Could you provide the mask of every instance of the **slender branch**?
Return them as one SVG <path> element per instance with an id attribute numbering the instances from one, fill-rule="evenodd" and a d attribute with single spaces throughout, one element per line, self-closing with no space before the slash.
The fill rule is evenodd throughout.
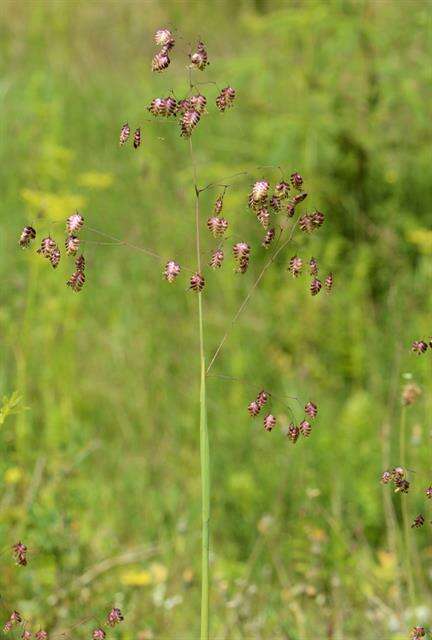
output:
<path id="1" fill-rule="evenodd" d="M 266 263 L 240 305 L 231 321 L 229 326 L 224 335 L 213 355 L 207 368 L 207 374 L 208 374 L 231 332 L 233 327 L 248 303 L 255 290 L 259 284 L 265 273 L 272 264 L 281 251 L 291 242 L 298 222 L 298 219 L 292 226 L 289 234 L 286 240 L 275 250 Z"/>

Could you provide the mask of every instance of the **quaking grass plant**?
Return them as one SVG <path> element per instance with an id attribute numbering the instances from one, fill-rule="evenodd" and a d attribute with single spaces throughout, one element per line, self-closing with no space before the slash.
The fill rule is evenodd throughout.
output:
<path id="1" fill-rule="evenodd" d="M 201 513 L 202 524 L 201 615 L 201 640 L 208 640 L 210 625 L 209 609 L 210 573 L 209 553 L 210 537 L 210 454 L 207 412 L 207 380 L 234 325 L 242 314 L 267 271 L 275 264 L 285 261 L 286 269 L 294 279 L 308 272 L 310 294 L 315 297 L 323 290 L 330 294 L 333 286 L 333 274 L 327 272 L 322 280 L 317 258 L 286 254 L 296 233 L 313 234 L 324 224 L 325 215 L 317 210 L 306 210 L 304 203 L 309 194 L 304 190 L 303 177 L 296 171 L 290 171 L 287 178 L 280 167 L 267 167 L 270 173 L 276 171 L 281 175 L 272 185 L 267 175 L 252 176 L 245 171 L 222 181 L 201 186 L 192 135 L 211 111 L 229 117 L 225 112 L 236 105 L 237 95 L 235 88 L 228 86 L 220 89 L 213 80 L 200 80 L 199 75 L 206 71 L 209 61 L 207 47 L 200 40 L 186 58 L 187 84 L 185 95 L 176 97 L 172 91 L 167 97 L 154 97 L 147 109 L 155 119 L 177 124 L 185 141 L 192 169 L 194 202 L 193 223 L 195 239 L 196 266 L 192 269 L 181 264 L 173 257 L 165 258 L 150 248 L 141 247 L 84 224 L 84 216 L 78 212 L 71 213 L 66 222 L 65 254 L 75 261 L 67 285 L 76 293 L 81 292 L 86 282 L 86 263 L 81 248 L 87 243 L 85 233 L 97 234 L 110 242 L 102 244 L 124 245 L 139 250 L 164 263 L 163 276 L 168 284 L 179 282 L 187 274 L 188 288 L 197 298 L 200 382 L 199 401 L 200 409 L 199 426 L 202 506 Z M 204 314 L 206 284 L 213 271 L 226 267 L 230 258 L 235 277 L 249 278 L 253 256 L 268 253 L 263 265 L 248 283 L 247 293 L 233 315 L 214 352 L 209 356 L 206 350 L 206 328 Z M 317 416 L 317 406 L 313 401 L 302 402 L 297 398 L 292 398 L 303 413 L 299 419 L 291 405 L 287 405 L 291 418 L 290 424 L 281 424 L 281 431 L 294 445 L 300 437 L 308 437 L 312 430 L 312 422 Z M 246 180 L 252 185 L 244 194 L 244 203 L 251 221 L 249 237 L 237 236 L 234 220 L 225 218 L 225 204 L 231 190 L 237 186 Z M 278 402 L 285 403 L 268 390 L 257 386 L 256 394 L 245 409 L 253 419 L 262 413 L 264 432 L 271 432 L 279 423 L 272 407 Z M 161 73 L 168 69 L 176 42 L 173 31 L 161 28 L 155 34 L 155 43 L 159 48 L 151 61 L 152 72 Z M 61 259 L 60 244 L 50 235 L 44 235 L 37 252 L 56 269 Z M 141 127 L 135 128 L 132 137 L 130 125 L 126 122 L 121 128 L 119 141 L 121 149 L 131 143 L 136 151 L 141 145 Z M 201 194 L 211 189 L 217 191 L 212 214 L 204 216 Z M 31 247 L 36 237 L 36 229 L 34 224 L 24 227 L 19 242 L 23 248 Z M 203 85 L 216 92 L 212 108 L 208 97 L 201 92 Z M 204 248 L 204 234 L 212 239 L 210 251 Z"/>

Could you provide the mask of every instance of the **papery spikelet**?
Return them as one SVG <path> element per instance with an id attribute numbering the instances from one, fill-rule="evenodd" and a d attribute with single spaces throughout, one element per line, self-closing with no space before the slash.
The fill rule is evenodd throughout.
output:
<path id="1" fill-rule="evenodd" d="M 65 245 L 66 251 L 68 255 L 75 255 L 79 247 L 80 241 L 78 237 L 73 235 L 67 237 L 65 241 Z"/>
<path id="2" fill-rule="evenodd" d="M 313 223 L 316 228 L 321 227 L 325 219 L 325 217 L 323 213 L 319 211 L 316 211 L 311 215 Z"/>
<path id="3" fill-rule="evenodd" d="M 130 134 L 130 128 L 127 122 L 122 127 L 120 132 L 119 141 L 120 145 L 124 145 L 128 139 Z"/>
<path id="4" fill-rule="evenodd" d="M 69 279 L 66 284 L 71 287 L 74 292 L 80 292 L 85 283 L 85 273 L 82 271 L 77 270 L 73 273 Z"/>
<path id="5" fill-rule="evenodd" d="M 270 413 L 264 417 L 264 428 L 266 431 L 270 431 L 275 427 L 276 423 L 276 418 Z"/>
<path id="6" fill-rule="evenodd" d="M 279 198 L 275 195 L 273 195 L 269 200 L 269 205 L 275 212 L 279 212 L 282 208 L 281 199 Z"/>
<path id="7" fill-rule="evenodd" d="M 32 240 L 34 240 L 36 236 L 36 232 L 34 228 L 28 225 L 26 226 L 25 226 L 20 236 L 19 243 L 21 247 L 29 247 Z"/>
<path id="8" fill-rule="evenodd" d="M 92 640 L 105 640 L 106 636 L 106 634 L 104 630 L 102 628 L 98 627 L 99 628 L 94 629 L 92 633 Z"/>
<path id="9" fill-rule="evenodd" d="M 428 345 L 425 341 L 421 340 L 417 340 L 412 343 L 412 345 L 411 350 L 419 355 L 427 351 Z"/>
<path id="10" fill-rule="evenodd" d="M 256 401 L 260 408 L 264 406 L 267 402 L 270 396 L 270 394 L 264 390 L 261 390 L 258 394 L 256 400 Z"/>
<path id="11" fill-rule="evenodd" d="M 22 621 L 22 617 L 20 613 L 18 611 L 14 610 L 11 615 L 10 618 L 11 623 L 14 624 L 20 624 Z"/>
<path id="12" fill-rule="evenodd" d="M 420 640 L 425 637 L 426 633 L 425 627 L 421 626 L 416 626 L 411 629 L 410 636 L 411 640 Z"/>
<path id="13" fill-rule="evenodd" d="M 108 614 L 107 619 L 107 624 L 112 627 L 121 622 L 124 620 L 124 616 L 119 608 L 114 607 L 111 610 Z"/>
<path id="14" fill-rule="evenodd" d="M 184 98 L 186 99 L 179 100 L 177 103 L 177 107 L 176 112 L 179 113 L 183 114 L 187 111 L 191 109 L 191 104 L 189 98 Z"/>
<path id="15" fill-rule="evenodd" d="M 270 228 L 265 235 L 262 244 L 263 247 L 268 248 L 273 241 L 276 233 L 274 228 Z"/>
<path id="16" fill-rule="evenodd" d="M 137 128 L 134 133 L 133 141 L 133 145 L 136 150 L 140 145 L 141 143 L 141 129 L 139 128 Z"/>
<path id="17" fill-rule="evenodd" d="M 233 251 L 234 257 L 236 260 L 240 260 L 241 258 L 248 257 L 250 254 L 250 246 L 248 243 L 244 242 L 238 242 L 240 243 L 236 243 L 233 247 Z"/>
<path id="18" fill-rule="evenodd" d="M 190 288 L 194 291 L 198 292 L 202 291 L 205 285 L 205 281 L 204 277 L 200 274 L 196 273 L 191 277 L 190 282 Z"/>
<path id="19" fill-rule="evenodd" d="M 177 103 L 176 99 L 172 96 L 168 96 L 164 101 L 165 111 L 164 115 L 168 116 L 167 117 L 171 116 L 175 116 L 177 112 Z"/>
<path id="20" fill-rule="evenodd" d="M 154 55 L 151 66 L 153 72 L 161 72 L 167 68 L 170 63 L 170 59 L 167 53 L 167 50 L 162 50 Z"/>
<path id="21" fill-rule="evenodd" d="M 270 221 L 270 215 L 267 208 L 263 207 L 258 210 L 257 214 L 257 218 L 259 222 L 263 227 L 265 229 L 267 229 L 269 225 Z"/>
<path id="22" fill-rule="evenodd" d="M 432 486 L 430 486 L 425 490 L 425 494 L 428 499 L 432 499 Z"/>
<path id="23" fill-rule="evenodd" d="M 189 55 L 191 64 L 200 70 L 204 70 L 207 65 L 209 64 L 208 59 L 208 54 L 205 47 L 204 43 L 198 42 L 195 53 Z"/>
<path id="24" fill-rule="evenodd" d="M 153 114 L 155 116 L 163 116 L 167 115 L 167 107 L 166 100 L 163 98 L 157 98 L 153 99 L 149 107 L 148 108 L 149 112 Z"/>
<path id="25" fill-rule="evenodd" d="M 212 233 L 214 237 L 222 237 L 227 229 L 229 224 L 225 218 L 220 218 L 216 216 L 213 216 L 208 219 L 207 224 L 208 228 Z"/>
<path id="26" fill-rule="evenodd" d="M 195 110 L 201 114 L 204 112 L 207 102 L 207 100 L 205 96 L 201 94 L 197 94 L 190 97 L 189 100 L 191 107 L 191 109 Z"/>
<path id="27" fill-rule="evenodd" d="M 57 268 L 58 265 L 60 261 L 61 255 L 60 251 L 57 245 L 56 246 L 51 253 L 49 257 L 49 260 L 53 268 Z"/>
<path id="28" fill-rule="evenodd" d="M 419 528 L 423 526 L 425 521 L 424 516 L 421 514 L 420 514 L 416 516 L 412 524 L 411 523 L 411 528 Z"/>
<path id="29" fill-rule="evenodd" d="M 292 204 L 295 206 L 305 200 L 308 194 L 305 192 L 301 192 L 303 193 L 296 194 L 292 199 Z"/>
<path id="30" fill-rule="evenodd" d="M 84 271 L 85 269 L 85 258 L 83 254 L 81 254 L 76 258 L 75 263 L 76 270 L 80 271 Z"/>
<path id="31" fill-rule="evenodd" d="M 223 196 L 221 195 L 217 197 L 217 198 L 214 205 L 214 213 L 218 216 L 221 212 L 223 208 Z"/>
<path id="32" fill-rule="evenodd" d="M 160 29 L 155 32 L 154 37 L 155 43 L 160 46 L 172 48 L 175 44 L 175 40 L 171 31 L 165 28 L 166 29 Z"/>
<path id="33" fill-rule="evenodd" d="M 248 411 L 251 416 L 254 417 L 258 415 L 261 409 L 261 407 L 255 399 L 254 401 L 250 402 L 248 406 Z"/>
<path id="34" fill-rule="evenodd" d="M 333 273 L 329 273 L 325 279 L 325 281 L 324 282 L 327 293 L 330 293 L 333 287 L 334 278 L 333 277 Z"/>
<path id="35" fill-rule="evenodd" d="M 217 249 L 212 252 L 211 260 L 210 258 L 209 266 L 213 268 L 214 269 L 220 268 L 222 265 L 224 258 L 224 254 L 223 250 L 219 249 Z"/>
<path id="36" fill-rule="evenodd" d="M 32 638 L 32 633 L 28 630 L 24 630 L 21 636 L 21 639 L 24 640 L 31 640 Z"/>
<path id="37" fill-rule="evenodd" d="M 266 199 L 267 195 L 268 195 L 269 185 L 268 181 L 264 180 L 260 181 L 256 181 L 253 186 L 251 192 L 252 198 L 254 202 L 260 202 Z"/>
<path id="38" fill-rule="evenodd" d="M 303 436 L 307 437 L 310 435 L 312 428 L 311 424 L 307 421 L 306 420 L 302 420 L 299 425 L 299 431 Z"/>
<path id="39" fill-rule="evenodd" d="M 190 137 L 194 128 L 196 127 L 200 120 L 201 115 L 198 111 L 189 109 L 185 112 L 182 117 L 180 121 L 181 131 L 181 135 L 185 137 Z"/>
<path id="40" fill-rule="evenodd" d="M 40 254 L 47 258 L 49 258 L 51 254 L 56 247 L 57 246 L 54 240 L 49 236 L 42 239 L 40 248 L 36 251 Z"/>
<path id="41" fill-rule="evenodd" d="M 7 633 L 11 631 L 13 626 L 10 620 L 9 620 L 4 624 L 3 628 L 3 632 L 6 633 Z"/>
<path id="42" fill-rule="evenodd" d="M 69 234 L 72 235 L 80 230 L 83 226 L 84 222 L 84 218 L 77 212 L 67 218 L 66 227 Z"/>
<path id="43" fill-rule="evenodd" d="M 285 211 L 287 216 L 291 218 L 292 217 L 294 216 L 295 211 L 295 207 L 292 203 L 288 203 L 286 206 Z"/>
<path id="44" fill-rule="evenodd" d="M 392 474 L 388 471 L 387 470 L 382 473 L 380 480 L 382 484 L 389 484 L 392 480 Z"/>
<path id="45" fill-rule="evenodd" d="M 300 432 L 299 427 L 293 423 L 291 423 L 288 428 L 287 435 L 288 438 L 295 444 L 298 439 Z"/>
<path id="46" fill-rule="evenodd" d="M 310 233 L 314 231 L 316 227 L 313 220 L 312 215 L 308 214 L 304 214 L 299 220 L 299 226 L 302 231 L 308 233 Z"/>
<path id="47" fill-rule="evenodd" d="M 301 189 L 301 188 L 303 184 L 303 179 L 301 175 L 297 172 L 295 172 L 291 174 L 290 180 L 292 185 L 297 189 Z"/>
<path id="48" fill-rule="evenodd" d="M 293 256 L 290 260 L 289 266 L 289 270 L 292 274 L 294 277 L 298 277 L 301 273 L 303 266 L 303 261 L 300 257 L 296 256 Z"/>
<path id="49" fill-rule="evenodd" d="M 312 256 L 309 262 L 310 271 L 310 275 L 314 276 L 318 275 L 318 264 L 317 260 L 313 257 Z"/>
<path id="50" fill-rule="evenodd" d="M 216 98 L 216 105 L 219 110 L 223 112 L 224 111 L 232 106 L 236 95 L 235 89 L 229 86 L 224 88 L 223 88 L 219 94 Z"/>
<path id="51" fill-rule="evenodd" d="M 284 181 L 281 181 L 275 185 L 274 194 L 276 198 L 281 199 L 286 198 L 288 195 L 290 187 L 288 183 Z"/>
<path id="52" fill-rule="evenodd" d="M 36 640 L 48 640 L 48 633 L 44 630 L 39 630 L 35 635 Z"/>
<path id="53" fill-rule="evenodd" d="M 166 280 L 170 283 L 174 282 L 174 281 L 180 273 L 181 269 L 179 264 L 173 260 L 169 261 L 168 261 L 165 267 L 164 276 Z"/>
<path id="54" fill-rule="evenodd" d="M 314 419 L 317 415 L 318 411 L 317 405 L 310 401 L 308 401 L 305 406 L 304 408 L 305 414 Z"/>
<path id="55" fill-rule="evenodd" d="M 18 565 L 22 566 L 26 566 L 27 564 L 27 546 L 21 542 L 20 541 L 16 543 L 15 543 L 12 548 L 15 559 Z"/>

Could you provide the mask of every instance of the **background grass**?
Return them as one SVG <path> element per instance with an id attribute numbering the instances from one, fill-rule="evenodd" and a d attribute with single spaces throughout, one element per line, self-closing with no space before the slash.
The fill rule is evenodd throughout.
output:
<path id="1" fill-rule="evenodd" d="M 0 431 L 0 534 L 2 549 L 0 583 L 4 617 L 12 607 L 56 634 L 65 629 L 75 638 L 86 638 L 114 601 L 127 617 L 118 638 L 195 638 L 199 627 L 200 506 L 198 420 L 198 343 L 195 300 L 183 283 L 169 288 L 161 277 L 161 264 L 137 250 L 93 244 L 86 246 L 89 282 L 78 297 L 64 286 L 69 267 L 64 260 L 56 272 L 32 252 L 21 252 L 16 244 L 23 224 L 34 223 L 40 234 L 50 230 L 62 240 L 61 221 L 78 206 L 88 225 L 193 266 L 193 194 L 187 145 L 173 125 L 146 123 L 151 98 L 185 90 L 187 43 L 201 36 L 208 45 L 211 64 L 204 77 L 238 89 L 236 108 L 220 116 L 212 108 L 194 135 L 201 185 L 243 170 L 275 181 L 279 172 L 256 166 L 275 165 L 304 174 L 310 203 L 328 214 L 322 232 L 279 257 L 232 333 L 212 373 L 246 379 L 248 384 L 210 377 L 209 420 L 212 457 L 212 626 L 214 638 L 367 639 L 406 637 L 411 623 L 431 624 L 431 514 L 424 500 L 424 488 L 431 483 L 430 354 L 418 359 L 408 351 L 412 339 L 429 336 L 431 305 L 431 7 L 430 1 L 338 1 L 70 2 L 3 2 L 0 7 L 1 211 L 0 387 L 3 395 L 19 394 L 18 412 L 5 420 Z M 408 467 L 413 470 L 408 514 L 425 513 L 426 527 L 412 533 L 416 602 L 407 601 L 400 538 L 400 497 L 378 484 L 382 468 L 399 463 L 397 443 L 401 388 L 413 380 L 425 391 L 408 413 Z M 293 446 L 278 432 L 267 434 L 247 416 L 246 405 L 262 385 L 280 397 L 312 398 L 319 404 L 319 417 L 312 437 Z M 206 293 L 207 352 L 211 353 L 266 257 L 258 250 L 246 277 L 234 276 L 229 265 L 209 280 Z M 294 281 L 285 269 L 293 252 L 316 257 L 335 274 L 335 294 L 310 298 L 305 279 Z M 259 242 L 259 233 L 245 206 L 250 178 L 237 180 L 226 201 L 226 214 L 238 234 Z M 173 26 L 179 35 L 170 70 L 156 77 L 149 72 L 155 28 Z M 118 148 L 118 130 L 124 121 L 142 128 L 142 149 Z M 20 537 L 32 551 L 28 569 L 13 567 L 8 547 Z M 210 212 L 216 192 L 208 190 L 203 198 L 204 217 Z M 287 408 L 276 400 L 274 410 L 282 420 Z M 210 85 L 205 92 L 213 102 L 216 90 Z M 86 240 L 101 240 L 87 231 Z"/>

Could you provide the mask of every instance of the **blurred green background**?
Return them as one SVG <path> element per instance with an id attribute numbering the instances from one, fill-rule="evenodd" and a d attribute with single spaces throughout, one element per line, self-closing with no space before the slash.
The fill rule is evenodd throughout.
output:
<path id="1" fill-rule="evenodd" d="M 222 115 L 214 109 L 215 86 L 202 85 L 210 106 L 194 136 L 200 186 L 244 170 L 252 175 L 236 179 L 226 198 L 225 212 L 235 234 L 256 246 L 248 274 L 234 275 L 231 263 L 208 277 L 205 298 L 207 354 L 211 354 L 268 255 L 259 247 L 260 232 L 245 204 L 252 179 L 278 180 L 279 172 L 261 165 L 281 165 L 284 173 L 303 173 L 309 204 L 327 213 L 323 230 L 310 238 L 298 237 L 270 270 L 232 332 L 212 372 L 245 382 L 209 377 L 209 418 L 212 464 L 212 638 L 358 639 L 405 638 L 412 623 L 431 624 L 431 511 L 423 492 L 431 481 L 431 354 L 418 358 L 410 352 L 410 342 L 431 333 L 432 197 L 431 126 L 431 3 L 427 1 L 150 1 L 36 1 L 0 3 L 1 213 L 0 394 L 6 397 L 0 434 L 0 588 L 3 617 L 13 608 L 57 634 L 86 639 L 114 602 L 123 609 L 127 620 L 110 636 L 142 640 L 197 637 L 199 625 L 200 508 L 196 297 L 187 291 L 187 277 L 169 287 L 161 276 L 163 265 L 136 249 L 94 243 L 104 238 L 83 231 L 88 283 L 78 296 L 65 286 L 72 263 L 64 258 L 56 272 L 33 251 L 20 251 L 17 241 L 24 224 L 33 223 L 40 238 L 48 231 L 63 243 L 63 220 L 77 207 L 85 216 L 86 225 L 194 266 L 193 176 L 187 146 L 175 124 L 150 122 L 146 108 L 154 97 L 186 92 L 188 43 L 202 37 L 208 46 L 211 64 L 199 79 L 237 88 L 236 107 Z M 382 469 L 399 464 L 398 437 L 402 388 L 414 381 L 424 393 L 407 411 L 408 457 L 412 487 L 406 498 L 410 517 L 425 513 L 426 526 L 411 533 L 416 602 L 409 602 L 401 537 L 400 497 L 378 483 Z M 247 416 L 246 406 L 262 385 L 279 398 L 314 399 L 320 410 L 312 436 L 293 445 L 277 430 L 268 434 Z M 334 295 L 310 297 L 307 277 L 293 280 L 286 267 L 292 254 L 317 257 L 325 272 L 335 272 Z M 177 31 L 171 67 L 160 76 L 150 72 L 154 30 L 167 26 Z M 124 122 L 143 128 L 141 149 L 117 146 L 120 127 Z M 9 546 L 20 537 L 30 548 L 29 567 L 14 567 Z M 218 190 L 207 190 L 202 199 L 204 254 L 213 246 L 204 225 Z M 285 404 L 275 398 L 272 408 L 282 423 L 290 418 Z"/>

